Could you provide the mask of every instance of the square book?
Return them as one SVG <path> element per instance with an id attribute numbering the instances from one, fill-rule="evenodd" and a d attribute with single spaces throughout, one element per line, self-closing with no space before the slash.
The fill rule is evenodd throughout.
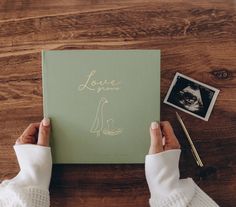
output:
<path id="1" fill-rule="evenodd" d="M 155 120 L 159 121 L 160 117 L 160 50 L 62 50 L 42 51 L 43 100 L 44 112 L 44 116 L 49 117 L 52 123 L 51 144 L 54 163 L 144 163 L 145 157 L 148 151 L 150 143 L 149 128 L 151 122 Z"/>

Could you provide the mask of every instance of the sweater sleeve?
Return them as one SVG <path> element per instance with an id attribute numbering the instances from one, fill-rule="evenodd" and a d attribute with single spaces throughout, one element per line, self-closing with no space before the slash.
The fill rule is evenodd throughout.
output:
<path id="1" fill-rule="evenodd" d="M 15 145 L 14 148 L 18 161 L 20 167 L 20 171 L 17 176 L 10 180 L 3 181 L 0 185 L 0 207 L 49 207 L 50 203 L 49 194 L 49 190 L 48 190 L 51 177 L 52 164 L 51 151 L 50 147 L 45 147 L 37 145 L 27 144 L 21 145 Z"/>
<path id="2" fill-rule="evenodd" d="M 145 161 L 145 172 L 147 181 L 151 195 L 149 202 L 151 207 L 200 207 L 204 206 L 213 207 L 219 206 L 206 194 L 199 188 L 191 178 L 184 179 L 180 179 L 179 170 L 179 159 L 181 150 L 177 149 L 175 150 L 170 150 L 166 151 L 156 154 L 151 155 L 147 155 Z"/>

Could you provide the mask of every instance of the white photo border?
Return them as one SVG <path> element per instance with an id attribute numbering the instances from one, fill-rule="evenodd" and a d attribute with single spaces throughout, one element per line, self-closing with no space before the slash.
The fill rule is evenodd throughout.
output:
<path id="1" fill-rule="evenodd" d="M 213 87 L 199 81 L 193 79 L 189 77 L 178 72 L 176 72 L 176 73 L 169 88 L 164 100 L 164 103 L 187 113 L 201 119 L 205 121 L 208 121 L 212 111 L 218 95 L 220 91 L 219 89 Z M 171 103 L 167 101 L 173 88 L 177 81 L 177 77 L 181 77 L 190 81 L 198 84 L 206 88 L 210 89 L 214 91 L 214 94 L 212 98 L 206 114 L 205 117 L 200 116 L 182 108 Z"/>

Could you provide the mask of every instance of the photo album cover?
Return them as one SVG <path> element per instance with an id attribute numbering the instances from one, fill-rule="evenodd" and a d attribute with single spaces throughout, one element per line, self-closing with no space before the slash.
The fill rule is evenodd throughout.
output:
<path id="1" fill-rule="evenodd" d="M 60 50 L 52 50 L 50 51 L 42 51 L 43 104 L 44 116 L 51 119 L 52 126 L 51 141 L 53 160 L 54 163 L 143 163 L 150 144 L 149 126 L 152 121 L 159 121 L 160 117 L 160 50 Z"/>
<path id="2" fill-rule="evenodd" d="M 185 112 L 201 119 L 205 121 L 208 121 L 217 97 L 219 93 L 219 90 L 213 87 L 196 80 L 184 75 L 177 72 L 173 80 L 165 98 L 164 103 L 165 103 Z"/>

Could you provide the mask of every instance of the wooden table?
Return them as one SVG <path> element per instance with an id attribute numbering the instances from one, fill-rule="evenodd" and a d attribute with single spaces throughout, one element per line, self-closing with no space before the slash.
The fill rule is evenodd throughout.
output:
<path id="1" fill-rule="evenodd" d="M 18 171 L 18 167 L 12 145 L 29 123 L 42 120 L 42 106 L 41 49 L 142 49 L 161 49 L 162 53 L 161 68 L 162 68 L 161 89 L 162 101 L 174 75 L 178 71 L 198 80 L 219 88 L 221 91 L 209 121 L 205 122 L 184 113 L 180 113 L 186 124 L 204 162 L 216 170 L 210 176 L 199 178 L 199 170 L 195 163 L 183 133 L 176 119 L 173 108 L 162 104 L 162 120 L 170 120 L 183 147 L 180 166 L 182 177 L 192 176 L 199 186 L 205 191 L 223 207 L 236 206 L 236 110 L 236 4 L 235 0 L 221 1 L 213 1 L 161 0 L 157 1 L 131 0 L 123 1 L 119 0 L 107 1 L 103 0 L 59 1 L 20 1 L 0 0 L 0 130 L 0 179 L 14 177 Z M 51 188 L 51 206 L 105 207 L 141 207 L 148 206 L 149 193 L 145 179 L 143 165 L 63 165 L 54 167 Z"/>

